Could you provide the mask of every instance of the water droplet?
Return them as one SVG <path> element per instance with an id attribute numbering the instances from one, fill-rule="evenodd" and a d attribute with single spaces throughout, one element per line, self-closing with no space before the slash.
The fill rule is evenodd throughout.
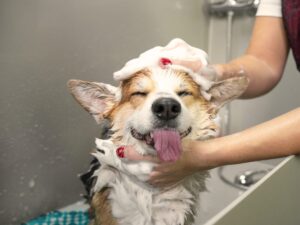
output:
<path id="1" fill-rule="evenodd" d="M 29 188 L 34 188 L 35 186 L 35 182 L 32 178 L 29 182 L 29 186 L 28 184 Z"/>

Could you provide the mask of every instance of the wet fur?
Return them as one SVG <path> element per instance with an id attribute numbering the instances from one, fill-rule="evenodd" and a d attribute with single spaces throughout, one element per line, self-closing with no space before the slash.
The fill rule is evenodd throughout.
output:
<path id="1" fill-rule="evenodd" d="M 100 191 L 95 193 L 92 199 L 91 204 L 91 208 L 93 217 L 94 217 L 90 223 L 90 225 L 104 224 L 107 225 L 117 225 L 117 221 L 113 218 L 111 210 L 111 208 L 108 197 L 110 192 L 110 188 L 105 188 Z"/>
<path id="2" fill-rule="evenodd" d="M 153 165 L 147 164 L 143 162 L 139 162 L 133 167 L 127 167 L 127 164 L 121 161 L 115 156 L 111 155 L 111 161 L 105 161 L 108 165 L 103 164 L 98 172 L 100 176 L 98 181 L 102 183 L 102 179 L 107 179 L 107 184 L 98 184 L 99 189 L 95 190 L 92 200 L 91 206 L 93 209 L 95 217 L 91 224 L 96 225 L 115 225 L 120 224 L 141 225 L 144 213 L 146 223 L 143 224 L 188 225 L 192 224 L 196 213 L 197 202 L 199 198 L 199 193 L 206 190 L 205 184 L 205 180 L 208 176 L 208 171 L 203 171 L 195 174 L 184 179 L 182 183 L 168 190 L 159 190 L 148 186 L 144 181 L 148 179 L 139 171 L 143 171 L 146 175 L 150 173 Z M 126 121 L 136 110 L 140 110 L 146 103 L 147 97 L 132 94 L 140 89 L 138 84 L 147 80 L 146 85 L 143 86 L 143 91 L 151 92 L 155 87 L 155 83 L 152 79 L 153 71 L 149 70 L 144 70 L 137 73 L 131 78 L 122 82 L 117 92 L 112 93 L 112 88 L 104 84 L 74 80 L 69 81 L 68 85 L 75 99 L 88 111 L 93 115 L 98 123 L 104 118 L 109 119 L 112 123 L 112 135 L 109 142 L 102 142 L 108 146 L 117 145 L 134 144 L 138 141 L 131 136 Z M 192 131 L 187 138 L 201 140 L 212 138 L 217 136 L 219 131 L 219 127 L 215 120 L 219 109 L 227 102 L 239 96 L 247 88 L 248 80 L 244 77 L 229 79 L 223 82 L 215 83 L 208 92 L 213 96 L 210 101 L 206 100 L 201 94 L 199 86 L 195 83 L 189 75 L 181 71 L 169 71 L 172 76 L 176 76 L 185 84 L 184 88 L 190 91 L 191 95 L 183 97 L 180 101 L 188 108 L 189 112 L 192 115 L 193 127 Z M 155 154 L 155 151 L 145 144 L 137 143 L 136 149 L 142 153 Z M 106 156 L 114 151 L 115 147 L 107 147 L 105 154 L 97 152 L 93 153 L 104 161 Z M 118 202 L 125 212 L 120 212 L 115 209 L 115 215 L 112 214 L 112 206 Z M 133 204 L 136 204 L 137 209 L 142 210 L 141 212 L 131 211 L 127 209 L 129 205 L 134 208 Z M 127 176 L 126 173 L 134 174 L 134 178 Z M 92 98 L 96 103 L 91 103 Z M 126 218 L 126 210 L 128 210 L 128 214 Z M 117 170 L 110 167 L 114 166 Z M 177 93 L 178 89 L 173 91 Z M 133 200 L 130 198 L 137 198 Z M 117 220 L 115 216 L 119 217 Z"/>

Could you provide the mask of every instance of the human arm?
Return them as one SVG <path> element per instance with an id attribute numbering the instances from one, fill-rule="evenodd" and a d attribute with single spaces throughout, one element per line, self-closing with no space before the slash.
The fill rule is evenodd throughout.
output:
<path id="1" fill-rule="evenodd" d="M 233 60 L 227 64 L 222 64 L 217 66 L 217 70 L 222 74 L 222 79 L 238 75 L 241 71 L 249 78 L 250 82 L 248 88 L 245 92 L 242 97 L 249 98 L 259 96 L 268 92 L 278 83 L 281 78 L 285 65 L 288 53 L 288 45 L 282 18 L 278 17 L 265 17 L 261 16 L 256 18 L 251 39 L 247 50 L 246 51 L 245 55 Z"/>
<path id="2" fill-rule="evenodd" d="M 164 186 L 176 183 L 185 177 L 197 171 L 213 168 L 218 166 L 280 157 L 299 153 L 300 149 L 300 134 L 297 127 L 300 125 L 300 108 L 267 122 L 232 135 L 206 141 L 195 141 L 187 140 L 183 142 L 183 147 L 184 151 L 181 158 L 176 163 L 160 163 L 151 174 L 150 182 L 157 186 Z M 257 17 L 250 43 L 245 55 L 233 60 L 227 64 L 214 65 L 214 68 L 209 71 L 211 73 L 216 73 L 217 79 L 225 79 L 234 76 L 241 76 L 245 75 L 249 78 L 250 83 L 248 88 L 242 97 L 247 98 L 259 96 L 271 90 L 280 80 L 286 62 L 288 51 L 288 46 L 283 25 L 282 19 L 275 17 Z M 143 157 L 136 154 L 130 147 L 127 155 L 129 159 L 142 160 L 158 160 L 151 157 Z M 190 68 L 195 71 L 199 71 L 203 70 L 202 65 L 187 61 L 176 62 Z"/>
<path id="3" fill-rule="evenodd" d="M 280 81 L 285 65 L 288 53 L 288 45 L 282 18 L 278 17 L 268 17 L 260 16 L 256 18 L 251 39 L 245 54 L 225 64 L 217 64 L 202 68 L 203 65 L 199 62 L 183 61 L 184 60 L 175 61 L 176 64 L 180 64 L 190 68 L 195 71 L 200 73 L 205 76 L 219 80 L 222 80 L 230 77 L 246 75 L 250 81 L 248 88 L 241 97 L 244 98 L 250 98 L 259 96 L 264 94 L 271 90 Z"/>
<path id="4" fill-rule="evenodd" d="M 187 176 L 192 174 L 198 171 L 210 169 L 220 166 L 247 162 L 281 157 L 296 154 L 300 154 L 300 107 L 290 112 L 266 122 L 240 132 L 230 135 L 205 141 L 197 141 L 187 140 L 183 142 L 183 153 L 181 158 L 175 163 L 160 163 L 151 174 L 149 182 L 156 186 L 168 186 L 178 182 Z"/>

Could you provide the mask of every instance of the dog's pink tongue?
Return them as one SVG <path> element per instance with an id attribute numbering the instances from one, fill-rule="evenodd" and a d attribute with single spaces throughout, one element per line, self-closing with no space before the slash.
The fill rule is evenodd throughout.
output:
<path id="1" fill-rule="evenodd" d="M 176 161 L 180 156 L 181 152 L 181 148 L 180 135 L 177 131 L 173 130 L 162 129 L 158 129 L 153 132 L 153 134 L 154 146 L 157 152 L 159 158 L 163 161 Z"/>

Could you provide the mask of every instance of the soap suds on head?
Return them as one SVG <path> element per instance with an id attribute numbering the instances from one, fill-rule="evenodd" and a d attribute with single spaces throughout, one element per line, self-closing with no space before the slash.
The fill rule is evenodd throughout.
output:
<path id="1" fill-rule="evenodd" d="M 143 53 L 137 58 L 128 61 L 122 69 L 114 73 L 114 80 L 121 81 L 129 78 L 137 72 L 146 68 L 161 68 L 160 59 L 164 58 L 172 60 L 177 60 L 201 62 L 202 66 L 206 66 L 208 64 L 207 59 L 207 54 L 203 50 L 193 47 L 189 45 L 184 41 L 178 38 L 171 41 L 164 47 L 158 46 L 151 49 Z M 211 86 L 211 82 L 200 74 L 195 72 L 191 69 L 182 65 L 176 65 L 171 63 L 167 65 L 166 64 L 165 68 L 171 68 L 177 70 L 182 70 L 188 73 L 193 79 L 201 88 L 203 91 L 207 91 Z"/>

